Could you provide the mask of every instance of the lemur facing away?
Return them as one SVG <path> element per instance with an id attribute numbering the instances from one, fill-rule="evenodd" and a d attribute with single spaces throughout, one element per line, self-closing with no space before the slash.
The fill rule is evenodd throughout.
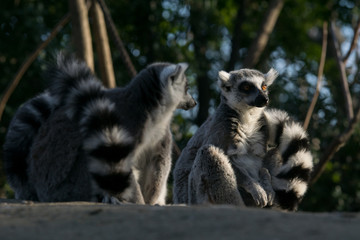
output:
<path id="1" fill-rule="evenodd" d="M 57 63 L 50 69 L 47 76 L 52 83 L 46 92 L 24 104 L 16 113 L 9 128 L 4 146 L 4 165 L 10 186 L 14 189 L 16 198 L 43 201 L 100 201 L 114 204 L 124 202 L 154 204 L 165 204 L 167 181 L 171 165 L 172 137 L 169 126 L 175 108 L 189 109 L 197 104 L 188 92 L 187 79 L 184 73 L 188 66 L 187 64 L 154 63 L 143 70 L 124 88 L 105 89 L 85 64 L 73 58 L 60 54 L 57 58 Z"/>
<path id="2" fill-rule="evenodd" d="M 219 72 L 218 84 L 221 90 L 221 102 L 215 113 L 207 119 L 190 140 L 177 161 L 174 170 L 174 188 L 173 195 L 175 203 L 201 204 L 205 203 L 242 205 L 263 207 L 271 206 L 294 211 L 306 192 L 310 174 L 313 164 L 306 132 L 283 111 L 265 108 L 269 101 L 268 94 L 268 88 L 279 74 L 272 68 L 266 75 L 256 70 L 243 69 L 228 73 L 223 71 Z"/>

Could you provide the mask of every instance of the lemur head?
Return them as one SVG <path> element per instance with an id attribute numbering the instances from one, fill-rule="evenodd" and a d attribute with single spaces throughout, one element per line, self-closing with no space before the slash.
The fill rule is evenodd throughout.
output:
<path id="1" fill-rule="evenodd" d="M 277 71 L 272 68 L 267 72 L 269 73 L 264 74 L 256 70 L 248 69 L 243 69 L 235 71 L 232 71 L 228 73 L 224 71 L 219 71 L 218 82 L 219 86 L 221 90 L 222 95 L 225 99 L 227 104 L 231 107 L 238 110 L 246 108 L 251 108 L 255 107 L 260 108 L 264 107 L 268 104 L 269 100 L 268 95 L 268 87 L 271 85 L 278 75 Z"/>
<path id="2" fill-rule="evenodd" d="M 188 92 L 189 87 L 188 86 L 188 81 L 186 77 L 185 72 L 188 68 L 188 64 L 186 63 L 173 64 L 167 63 L 156 63 L 149 66 L 150 67 L 158 68 L 157 71 L 160 81 L 160 83 L 164 89 L 163 94 L 164 102 L 171 104 L 175 104 L 177 108 L 187 110 L 192 108 L 197 104 L 193 98 Z"/>

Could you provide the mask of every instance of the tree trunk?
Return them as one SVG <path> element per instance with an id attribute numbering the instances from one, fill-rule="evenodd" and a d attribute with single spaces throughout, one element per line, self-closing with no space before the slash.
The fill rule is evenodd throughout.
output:
<path id="1" fill-rule="evenodd" d="M 231 43 L 232 45 L 231 53 L 229 62 L 228 63 L 226 68 L 228 72 L 229 71 L 235 70 L 235 66 L 236 64 L 239 60 L 239 55 L 240 45 L 242 30 L 242 25 L 244 21 L 245 17 L 245 12 L 244 10 L 246 6 L 246 0 L 242 0 L 240 1 L 239 2 L 239 6 L 235 20 L 234 26 Z"/>
<path id="2" fill-rule="evenodd" d="M 206 120 L 208 116 L 209 102 L 211 97 L 210 94 L 210 81 L 207 75 L 207 72 L 210 68 L 210 64 L 209 60 L 205 56 L 207 50 L 208 34 L 207 30 L 204 30 L 206 25 L 206 10 L 201 2 L 196 2 L 194 1 L 191 8 L 190 21 L 192 32 L 194 36 L 193 45 L 194 43 L 194 50 L 195 58 L 198 62 L 196 71 L 198 72 L 197 78 L 198 100 L 198 104 L 199 108 L 195 122 L 199 126 Z"/>
<path id="3" fill-rule="evenodd" d="M 116 29 L 116 27 L 111 16 L 108 8 L 103 0 L 97 0 L 104 14 L 105 19 L 110 35 L 113 39 L 120 54 L 121 58 L 125 65 L 131 78 L 135 77 L 137 73 L 137 72 L 130 58 L 122 41 L 119 34 Z"/>
<path id="4" fill-rule="evenodd" d="M 244 61 L 243 66 L 245 68 L 252 68 L 258 63 L 259 59 L 267 44 L 270 36 L 273 30 L 280 13 L 282 9 L 284 4 L 284 0 L 273 0 L 269 3 L 269 7 L 261 25 L 256 38 L 253 42 L 248 51 L 248 53 Z"/>
<path id="5" fill-rule="evenodd" d="M 109 43 L 104 16 L 101 8 L 99 4 L 96 0 L 93 0 L 92 3 L 91 12 L 95 42 L 98 58 L 98 62 L 102 81 L 106 87 L 110 88 L 114 88 L 116 85 L 114 72 L 112 60 Z"/>
<path id="6" fill-rule="evenodd" d="M 69 0 L 69 4 L 71 16 L 72 24 L 72 37 L 73 45 L 75 49 L 77 55 L 80 59 L 84 60 L 92 71 L 94 71 L 93 53 L 92 46 L 92 41 L 88 17 L 88 9 L 85 0 Z"/>

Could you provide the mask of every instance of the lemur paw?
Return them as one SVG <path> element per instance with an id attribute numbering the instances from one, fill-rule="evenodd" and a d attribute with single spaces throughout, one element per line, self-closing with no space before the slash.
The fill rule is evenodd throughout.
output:
<path id="1" fill-rule="evenodd" d="M 265 207 L 268 203 L 268 197 L 267 193 L 259 183 L 255 183 L 255 182 L 251 184 L 248 189 L 246 189 L 252 196 L 256 205 L 257 206 L 261 207 Z"/>
<path id="2" fill-rule="evenodd" d="M 112 196 L 106 195 L 105 195 L 102 200 L 102 203 L 104 203 L 118 205 L 122 204 L 122 202 L 117 198 Z"/>
<path id="3" fill-rule="evenodd" d="M 261 168 L 259 172 L 260 178 L 261 183 L 264 190 L 265 190 L 267 194 L 267 198 L 268 202 L 267 204 L 268 206 L 272 206 L 274 202 L 275 194 L 275 193 L 272 186 L 271 180 L 271 176 L 269 172 L 266 168 Z"/>

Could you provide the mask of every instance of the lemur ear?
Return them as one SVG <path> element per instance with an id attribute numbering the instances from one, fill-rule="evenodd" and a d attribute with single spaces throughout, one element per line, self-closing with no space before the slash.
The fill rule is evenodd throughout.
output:
<path id="1" fill-rule="evenodd" d="M 183 72 L 185 72 L 187 69 L 189 65 L 187 65 L 189 64 L 184 62 L 182 63 L 178 63 L 177 66 L 181 68 L 179 69 Z"/>
<path id="2" fill-rule="evenodd" d="M 265 74 L 265 84 L 268 86 L 272 85 L 272 84 L 277 77 L 278 77 L 279 73 L 273 68 L 272 68 L 268 71 L 269 72 Z"/>
<path id="3" fill-rule="evenodd" d="M 183 80 L 183 76 L 188 67 L 188 64 L 186 63 L 179 63 L 177 64 L 172 64 L 165 67 L 161 70 L 160 76 L 159 76 L 162 83 L 166 85 L 169 82 L 173 83 L 177 81 L 178 80 Z"/>
<path id="4" fill-rule="evenodd" d="M 175 69 L 169 76 L 172 81 L 173 82 L 179 79 L 181 79 L 181 76 L 184 75 L 184 74 L 188 67 L 188 64 L 186 63 L 178 63 L 177 65 L 176 63 L 176 67 Z"/>
<path id="5" fill-rule="evenodd" d="M 218 84 L 220 88 L 227 92 L 229 91 L 231 86 L 230 85 L 229 78 L 230 80 L 230 74 L 227 72 L 223 71 L 219 71 L 218 78 Z"/>
<path id="6" fill-rule="evenodd" d="M 224 71 L 219 71 L 219 72 L 218 76 L 221 81 L 223 82 L 227 82 L 229 80 L 230 76 L 230 74 Z"/>

